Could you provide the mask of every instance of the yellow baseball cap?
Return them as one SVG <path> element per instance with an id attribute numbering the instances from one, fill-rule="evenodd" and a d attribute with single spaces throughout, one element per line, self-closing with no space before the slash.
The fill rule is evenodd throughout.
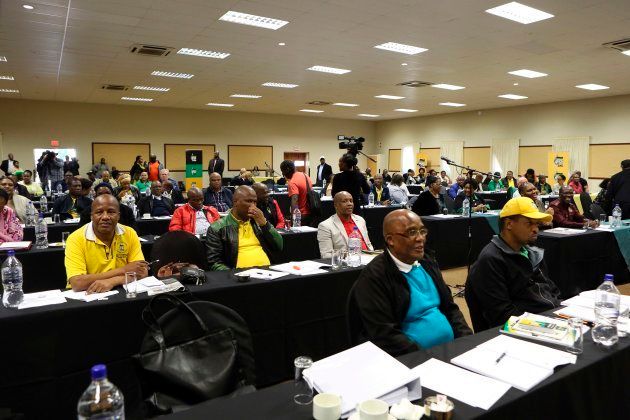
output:
<path id="1" fill-rule="evenodd" d="M 536 219 L 544 222 L 548 222 L 552 220 L 552 215 L 545 213 L 539 211 L 533 200 L 527 197 L 517 197 L 509 200 L 504 206 L 499 215 L 500 219 L 501 218 L 517 215 L 521 215 L 531 219 Z"/>

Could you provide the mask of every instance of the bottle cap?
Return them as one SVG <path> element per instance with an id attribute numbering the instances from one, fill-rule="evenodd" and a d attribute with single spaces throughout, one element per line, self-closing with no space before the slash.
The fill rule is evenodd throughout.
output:
<path id="1" fill-rule="evenodd" d="M 94 365 L 91 369 L 91 374 L 92 380 L 98 380 L 105 379 L 107 376 L 107 370 L 106 365 L 102 364 L 97 364 L 99 365 Z"/>
<path id="2" fill-rule="evenodd" d="M 13 249 L 9 249 L 7 253 L 8 257 L 15 256 L 15 250 Z"/>
<path id="3" fill-rule="evenodd" d="M 614 281 L 614 275 L 612 274 L 605 274 L 604 281 Z"/>

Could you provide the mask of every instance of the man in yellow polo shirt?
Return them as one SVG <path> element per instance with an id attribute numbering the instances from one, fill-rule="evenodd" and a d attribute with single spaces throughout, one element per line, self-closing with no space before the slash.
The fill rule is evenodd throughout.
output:
<path id="1" fill-rule="evenodd" d="M 72 233 L 66 241 L 65 262 L 68 283 L 67 287 L 77 291 L 85 290 L 89 293 L 98 293 L 111 290 L 115 286 L 125 284 L 125 272 L 136 272 L 138 279 L 148 276 L 148 264 L 144 259 L 138 237 L 134 230 L 126 226 L 118 224 L 120 216 L 120 206 L 118 200 L 110 194 L 104 194 L 99 196 L 93 201 L 91 209 L 91 222 Z"/>
<path id="2" fill-rule="evenodd" d="M 271 224 L 267 222 L 265 216 L 257 206 L 257 196 L 254 190 L 248 186 L 239 186 L 235 192 L 233 198 L 233 207 L 227 216 L 211 224 L 206 234 L 206 244 L 208 264 L 211 270 L 227 270 L 231 268 L 242 268 L 258 266 L 268 266 L 274 259 L 274 254 L 282 250 L 283 244 L 283 239 Z"/>

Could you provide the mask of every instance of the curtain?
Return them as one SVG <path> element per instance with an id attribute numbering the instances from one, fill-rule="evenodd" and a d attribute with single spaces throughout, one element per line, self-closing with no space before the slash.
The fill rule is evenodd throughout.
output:
<path id="1" fill-rule="evenodd" d="M 441 144 L 440 150 L 441 156 L 447 157 L 455 163 L 463 166 L 463 153 L 464 141 L 448 141 Z M 449 165 L 445 161 L 441 161 L 441 170 L 444 170 L 449 176 L 453 181 L 458 172 L 458 168 L 453 167 Z"/>
<path id="2" fill-rule="evenodd" d="M 578 170 L 581 171 L 583 178 L 588 178 L 589 172 L 589 154 L 590 136 L 584 137 L 572 137 L 554 138 L 552 142 L 552 150 L 555 152 L 569 152 L 569 172 L 570 174 Z"/>
<path id="3" fill-rule="evenodd" d="M 499 171 L 503 177 L 507 171 L 513 171 L 515 176 L 517 175 L 519 162 L 519 139 L 505 139 L 503 140 L 493 140 L 491 152 L 492 156 L 492 163 L 491 167 L 493 172 Z"/>
<path id="4" fill-rule="evenodd" d="M 401 173 L 406 173 L 409 168 L 417 172 L 417 168 L 415 158 L 414 145 L 403 145 L 401 152 Z"/>

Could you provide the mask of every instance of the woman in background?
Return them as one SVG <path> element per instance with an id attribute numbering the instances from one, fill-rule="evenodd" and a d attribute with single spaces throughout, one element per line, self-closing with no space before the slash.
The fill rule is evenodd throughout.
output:
<path id="1" fill-rule="evenodd" d="M 134 163 L 132 167 L 129 172 L 130 175 L 133 181 L 137 181 L 139 179 L 142 172 L 147 172 L 148 174 L 148 169 L 146 164 L 143 160 L 142 156 L 138 155 L 136 158 Z"/>
<path id="2" fill-rule="evenodd" d="M 23 238 L 23 231 L 19 221 L 16 216 L 13 210 L 7 206 L 9 199 L 8 193 L 4 190 L 0 188 L 0 243 L 8 242 L 21 241 Z"/>
<path id="3" fill-rule="evenodd" d="M 396 173 L 392 176 L 392 180 L 388 187 L 390 194 L 390 204 L 406 204 L 408 200 L 409 193 L 407 188 L 403 181 L 405 180 L 401 174 Z"/>
<path id="4" fill-rule="evenodd" d="M 331 192 L 332 196 L 341 191 L 345 191 L 352 195 L 354 206 L 354 213 L 357 214 L 362 204 L 367 204 L 367 200 L 364 200 L 364 194 L 367 195 L 370 191 L 370 187 L 366 180 L 365 176 L 358 170 L 357 165 L 358 161 L 352 154 L 346 153 L 340 157 L 338 164 L 340 172 L 334 175 L 332 182 L 333 186 Z"/>

